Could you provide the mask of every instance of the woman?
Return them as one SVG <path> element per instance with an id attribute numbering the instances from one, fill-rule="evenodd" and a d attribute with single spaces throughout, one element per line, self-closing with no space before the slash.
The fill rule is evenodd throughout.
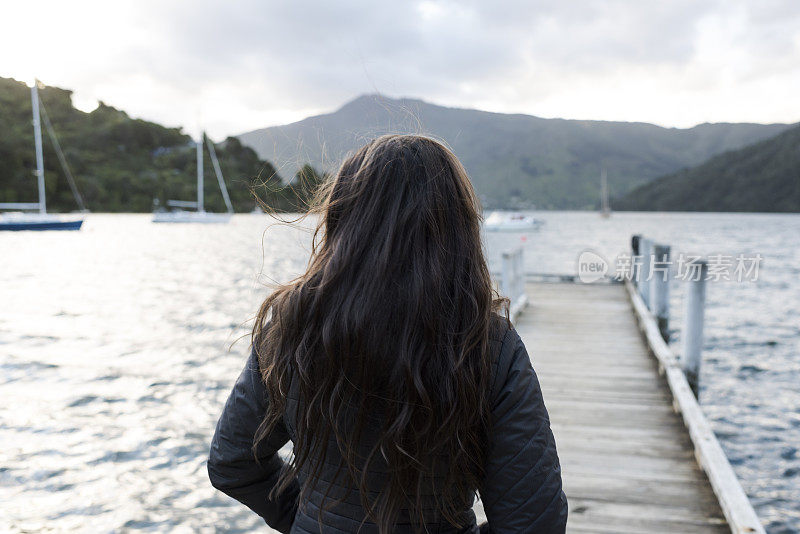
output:
<path id="1" fill-rule="evenodd" d="M 344 162 L 336 176 L 321 191 L 321 212 L 309 266 L 304 275 L 271 293 L 260 308 L 253 331 L 251 355 L 227 402 L 212 441 L 208 470 L 212 485 L 251 508 L 279 532 L 304 533 L 479 532 L 472 506 L 477 491 L 489 521 L 480 532 L 563 533 L 567 514 L 555 444 L 535 373 L 520 337 L 507 319 L 496 314 L 508 302 L 495 297 L 480 239 L 480 206 L 465 171 L 455 156 L 437 141 L 419 136 L 391 135 L 369 143 Z M 276 452 L 291 439 L 295 453 L 288 464 Z"/>

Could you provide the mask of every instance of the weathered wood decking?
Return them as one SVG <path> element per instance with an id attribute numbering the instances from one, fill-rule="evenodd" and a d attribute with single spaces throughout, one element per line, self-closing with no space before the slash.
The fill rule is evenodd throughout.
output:
<path id="1" fill-rule="evenodd" d="M 706 475 L 697 464 L 689 434 L 680 415 L 673 410 L 673 396 L 641 334 L 625 286 L 617 284 L 567 284 L 527 283 L 528 307 L 516 318 L 516 327 L 528 350 L 540 381 L 562 463 L 564 487 L 570 502 L 568 530 L 572 532 L 625 533 L 722 533 L 731 531 Z"/>

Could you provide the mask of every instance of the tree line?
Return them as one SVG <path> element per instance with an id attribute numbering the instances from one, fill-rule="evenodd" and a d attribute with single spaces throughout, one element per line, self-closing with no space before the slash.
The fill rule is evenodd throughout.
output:
<path id="1" fill-rule="evenodd" d="M 88 114 L 73 107 L 70 91 L 54 87 L 42 87 L 39 92 L 41 102 L 56 132 L 66 160 L 88 208 L 96 212 L 150 212 L 156 204 L 164 206 L 169 199 L 193 200 L 196 196 L 196 150 L 193 140 L 178 128 L 168 128 L 152 122 L 131 118 L 125 112 L 102 103 Z M 307 164 L 286 185 L 271 163 L 260 159 L 254 151 L 234 137 L 229 137 L 215 148 L 234 209 L 238 212 L 250 211 L 258 204 L 255 195 L 272 211 L 304 211 L 316 188 L 326 176 Z M 0 202 L 36 202 L 38 195 L 35 174 L 35 161 L 30 90 L 25 84 L 12 79 L 0 78 Z M 48 211 L 65 212 L 76 210 L 77 206 L 53 146 L 47 135 L 42 135 Z M 209 158 L 204 157 L 205 207 L 208 211 L 224 211 L 225 207 Z"/>

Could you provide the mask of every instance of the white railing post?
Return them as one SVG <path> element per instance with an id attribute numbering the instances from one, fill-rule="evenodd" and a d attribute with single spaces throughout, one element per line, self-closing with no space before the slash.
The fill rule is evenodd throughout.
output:
<path id="1" fill-rule="evenodd" d="M 515 271 L 516 279 L 515 295 L 520 299 L 525 293 L 525 279 L 523 259 L 523 251 L 522 247 L 519 247 L 516 252 L 515 257 L 515 261 L 516 267 Z"/>
<path id="2" fill-rule="evenodd" d="M 650 292 L 650 279 L 652 275 L 652 266 L 653 244 L 651 240 L 643 237 L 639 242 L 640 254 L 642 258 L 640 272 L 640 281 L 638 285 L 641 297 L 648 309 L 652 311 Z"/>
<path id="3" fill-rule="evenodd" d="M 650 282 L 650 287 L 649 294 L 651 303 L 650 308 L 656 319 L 659 330 L 663 339 L 668 342 L 669 336 L 668 328 L 669 316 L 669 291 L 670 269 L 671 264 L 670 259 L 670 247 L 666 245 L 654 244 L 652 246 L 651 270 L 652 274 Z"/>
<path id="4" fill-rule="evenodd" d="M 687 284 L 684 321 L 682 332 L 682 344 L 681 365 L 691 388 L 697 398 L 702 357 L 705 300 L 706 288 L 707 266 L 706 261 L 700 261 L 698 272 Z"/>
<path id="5" fill-rule="evenodd" d="M 500 288 L 502 294 L 510 299 L 513 299 L 513 292 L 511 283 L 513 278 L 513 265 L 511 251 L 504 251 L 502 254 Z"/>
<path id="6" fill-rule="evenodd" d="M 525 279 L 523 249 L 520 247 L 502 253 L 500 287 L 501 294 L 509 299 L 509 315 L 513 322 L 518 313 L 527 305 L 527 297 L 525 293 Z"/>
<path id="7" fill-rule="evenodd" d="M 632 236 L 631 241 L 631 266 L 630 279 L 638 288 L 639 284 L 641 256 L 641 246 L 642 236 L 638 234 Z"/>

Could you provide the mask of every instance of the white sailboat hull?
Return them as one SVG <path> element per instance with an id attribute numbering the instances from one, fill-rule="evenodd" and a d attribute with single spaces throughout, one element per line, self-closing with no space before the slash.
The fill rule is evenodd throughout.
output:
<path id="1" fill-rule="evenodd" d="M 484 229 L 487 231 L 523 232 L 537 229 L 544 224 L 544 221 L 535 218 L 531 216 L 513 212 L 492 212 L 486 219 L 484 223 Z"/>
<path id="2" fill-rule="evenodd" d="M 514 224 L 516 223 L 506 224 L 493 224 L 484 226 L 486 231 L 495 232 L 520 232 L 539 229 L 544 224 L 540 221 L 535 221 L 537 222 Z"/>
<path id="3" fill-rule="evenodd" d="M 158 212 L 153 215 L 153 223 L 191 223 L 214 224 L 221 224 L 228 223 L 232 215 L 227 213 L 193 212 L 183 211 L 174 211 L 170 212 Z"/>

